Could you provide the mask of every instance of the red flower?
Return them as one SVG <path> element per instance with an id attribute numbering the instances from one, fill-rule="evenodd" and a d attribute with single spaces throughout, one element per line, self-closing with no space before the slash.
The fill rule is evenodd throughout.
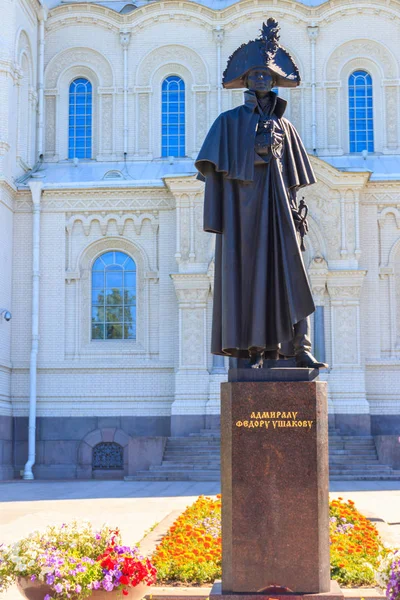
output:
<path id="1" fill-rule="evenodd" d="M 115 561 L 114 561 L 108 556 L 102 560 L 101 563 L 100 563 L 102 567 L 109 570 L 113 570 L 114 569 Z"/>
<path id="2" fill-rule="evenodd" d="M 127 596 L 129 592 L 125 589 L 123 589 L 123 595 Z"/>

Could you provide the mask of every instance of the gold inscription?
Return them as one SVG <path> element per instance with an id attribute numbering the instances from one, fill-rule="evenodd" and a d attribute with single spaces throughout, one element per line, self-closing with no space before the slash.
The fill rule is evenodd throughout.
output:
<path id="1" fill-rule="evenodd" d="M 284 412 L 278 411 L 276 412 L 252 412 L 250 416 L 249 420 L 239 421 L 236 422 L 236 428 L 257 429 L 267 430 L 270 429 L 292 428 L 311 429 L 314 424 L 314 420 L 305 420 L 298 418 L 298 411 L 289 411 Z"/>

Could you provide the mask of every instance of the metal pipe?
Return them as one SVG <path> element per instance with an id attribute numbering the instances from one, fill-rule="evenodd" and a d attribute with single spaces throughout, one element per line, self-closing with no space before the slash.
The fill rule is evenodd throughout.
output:
<path id="1" fill-rule="evenodd" d="M 217 110 L 219 115 L 222 111 L 222 84 L 221 77 L 222 79 L 221 66 L 221 50 L 222 44 L 224 37 L 224 31 L 219 24 L 214 30 L 214 39 L 217 45 L 217 70 L 216 74 L 217 88 Z"/>
<path id="2" fill-rule="evenodd" d="M 308 27 L 308 33 L 311 43 L 311 81 L 312 103 L 312 143 L 313 153 L 316 154 L 317 144 L 317 129 L 316 106 L 316 42 L 319 32 L 319 28 L 313 24 Z"/>
<path id="3" fill-rule="evenodd" d="M 130 32 L 120 32 L 120 41 L 123 48 L 123 71 L 124 75 L 123 90 L 124 97 L 123 116 L 123 134 L 124 154 L 126 157 L 128 150 L 128 48 L 130 40 Z"/>
<path id="4" fill-rule="evenodd" d="M 30 380 L 29 387 L 30 391 L 29 408 L 28 460 L 25 465 L 23 479 L 26 480 L 34 480 L 33 469 L 35 463 L 36 455 L 36 415 L 37 393 L 37 359 L 39 343 L 39 318 L 40 250 L 40 222 L 41 198 L 43 183 L 40 181 L 30 181 L 29 184 L 32 196 L 32 210 L 33 214 L 32 221 L 32 317 L 32 341 L 30 359 Z"/>
<path id="5" fill-rule="evenodd" d="M 44 119 L 44 62 L 45 40 L 45 21 L 47 17 L 46 11 L 42 6 L 38 13 L 39 23 L 39 49 L 38 72 L 38 110 L 37 133 L 37 152 L 39 159 L 43 154 L 44 149 L 43 146 Z"/>

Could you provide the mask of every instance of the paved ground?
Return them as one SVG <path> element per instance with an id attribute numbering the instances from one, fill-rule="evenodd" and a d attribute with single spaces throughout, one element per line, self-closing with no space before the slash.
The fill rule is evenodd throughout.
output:
<path id="1" fill-rule="evenodd" d="M 96 527 L 106 523 L 119 527 L 125 542 L 130 544 L 140 541 L 148 530 L 158 523 L 172 511 L 181 510 L 193 502 L 198 495 L 213 495 L 220 492 L 219 484 L 215 482 L 116 482 L 96 481 L 22 482 L 0 482 L 0 542 L 8 543 L 50 523 L 59 524 L 73 519 L 90 520 Z M 389 543 L 400 546 L 400 482 L 331 482 L 331 496 L 354 500 L 361 512 L 377 520 L 381 533 Z M 6 594 L 0 596 L 0 600 L 21 600 L 18 592 L 13 588 Z"/>

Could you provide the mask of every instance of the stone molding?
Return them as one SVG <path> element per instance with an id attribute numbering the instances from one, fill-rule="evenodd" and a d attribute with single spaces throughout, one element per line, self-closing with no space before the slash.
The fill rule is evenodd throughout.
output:
<path id="1" fill-rule="evenodd" d="M 170 275 L 173 280 L 178 301 L 180 308 L 185 308 L 206 307 L 210 289 L 210 281 L 207 273 L 200 274 L 194 273 L 179 273 Z"/>
<path id="2" fill-rule="evenodd" d="M 117 228 L 119 235 L 123 236 L 125 227 L 128 221 L 132 221 L 136 235 L 140 236 L 144 222 L 148 220 L 151 224 L 153 232 L 157 234 L 159 226 L 158 218 L 157 214 L 145 213 L 140 213 L 137 215 L 131 213 L 119 214 L 108 213 L 107 215 L 89 214 L 91 215 L 74 214 L 67 219 L 66 226 L 66 231 L 71 235 L 75 223 L 81 222 L 86 237 L 89 236 L 91 226 L 93 222 L 98 222 L 103 236 L 107 235 L 108 226 L 111 221 L 116 223 Z"/>
<path id="3" fill-rule="evenodd" d="M 73 212 L 85 214 L 93 212 L 105 212 L 119 210 L 132 212 L 136 214 L 151 211 L 172 210 L 175 206 L 175 198 L 164 188 L 148 188 L 120 189 L 111 187 L 110 189 L 98 188 L 56 190 L 44 189 L 42 203 L 42 212 L 60 212 L 64 213 Z M 15 207 L 15 212 L 31 212 L 31 203 L 28 197 L 20 192 L 16 198 Z"/>
<path id="4" fill-rule="evenodd" d="M 151 50 L 147 55 L 143 57 L 136 70 L 136 74 L 135 79 L 136 85 L 145 85 L 150 86 L 153 73 L 163 65 L 169 62 L 177 62 L 188 69 L 194 75 L 196 84 L 205 84 L 209 83 L 209 76 L 207 66 L 199 54 L 188 46 L 175 44 L 170 44 Z"/>
<path id="5" fill-rule="evenodd" d="M 104 55 L 89 47 L 77 47 L 75 48 L 68 48 L 53 56 L 45 68 L 45 87 L 58 89 L 58 82 L 60 77 L 64 71 L 75 66 L 86 67 L 94 71 L 99 81 L 99 85 L 103 87 L 114 86 L 114 78 L 112 66 Z"/>
<path id="6" fill-rule="evenodd" d="M 388 79 L 398 78 L 398 66 L 396 61 L 392 54 L 387 47 L 380 43 L 369 39 L 356 39 L 341 44 L 334 50 L 328 59 L 325 68 L 326 80 L 340 80 L 340 73 L 344 65 L 350 60 L 355 57 L 365 57 L 372 60 L 377 64 L 382 66 L 384 70 L 384 76 Z"/>

